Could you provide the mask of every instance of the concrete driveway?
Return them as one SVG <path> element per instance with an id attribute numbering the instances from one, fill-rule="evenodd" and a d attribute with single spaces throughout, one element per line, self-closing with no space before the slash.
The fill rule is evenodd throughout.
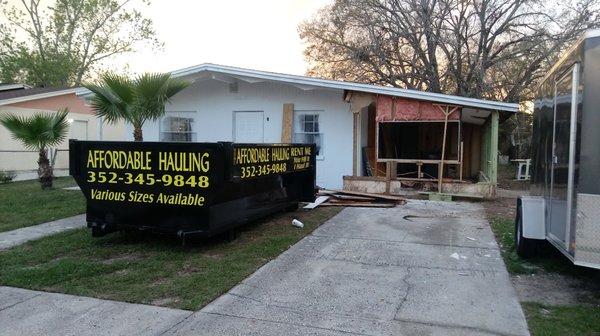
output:
<path id="1" fill-rule="evenodd" d="M 170 335 L 454 335 L 528 335 L 527 324 L 481 206 L 477 204 L 411 201 L 406 205 L 391 209 L 347 208 L 286 252 L 200 311 L 193 314 L 164 334 Z"/>

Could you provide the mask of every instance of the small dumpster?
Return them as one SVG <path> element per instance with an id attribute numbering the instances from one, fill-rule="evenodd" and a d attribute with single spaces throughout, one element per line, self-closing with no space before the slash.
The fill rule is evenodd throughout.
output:
<path id="1" fill-rule="evenodd" d="M 94 236 L 101 236 L 107 233 L 122 230 L 145 230 L 157 233 L 174 234 L 184 239 L 193 236 L 210 236 L 227 231 L 247 222 L 281 210 L 296 209 L 300 201 L 310 202 L 314 200 L 316 189 L 315 146 L 305 144 L 236 144 L 228 142 L 210 143 L 132 142 L 88 141 L 71 140 L 69 144 L 70 162 L 70 173 L 79 185 L 87 200 L 87 224 Z"/>

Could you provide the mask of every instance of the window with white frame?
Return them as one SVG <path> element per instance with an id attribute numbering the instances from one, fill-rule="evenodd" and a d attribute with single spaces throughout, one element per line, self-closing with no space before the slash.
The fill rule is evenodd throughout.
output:
<path id="1" fill-rule="evenodd" d="M 323 156 L 323 135 L 321 132 L 321 128 L 319 118 L 320 111 L 294 111 L 294 126 L 293 143 L 299 143 L 316 144 L 316 154 L 319 158 Z"/>
<path id="2" fill-rule="evenodd" d="M 161 141 L 188 142 L 192 142 L 196 141 L 196 134 L 194 131 L 194 119 L 189 112 L 185 113 L 167 113 L 167 116 L 162 119 L 160 127 L 161 128 L 160 135 Z"/>

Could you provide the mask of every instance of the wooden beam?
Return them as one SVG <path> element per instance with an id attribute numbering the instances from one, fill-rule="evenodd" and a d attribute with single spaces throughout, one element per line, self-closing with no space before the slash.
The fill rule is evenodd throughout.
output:
<path id="1" fill-rule="evenodd" d="M 338 193 L 351 195 L 362 196 L 370 197 L 378 199 L 382 199 L 400 201 L 404 201 L 407 199 L 401 196 L 392 195 L 388 195 L 372 193 L 355 191 L 343 190 L 332 190 L 326 189 L 328 190 L 322 190 L 319 192 L 328 193 Z"/>
<path id="2" fill-rule="evenodd" d="M 437 105 L 444 114 L 445 117 L 444 124 L 443 138 L 442 142 L 441 157 L 439 168 L 438 179 L 438 192 L 441 193 L 442 191 L 443 172 L 444 166 L 445 151 L 447 132 L 448 120 L 449 116 L 459 108 L 458 106 L 454 106 L 451 111 L 449 105 L 441 106 L 443 105 Z"/>
<path id="3" fill-rule="evenodd" d="M 289 103 L 284 103 L 283 107 L 282 128 L 281 143 L 292 143 L 293 121 L 294 104 Z"/>

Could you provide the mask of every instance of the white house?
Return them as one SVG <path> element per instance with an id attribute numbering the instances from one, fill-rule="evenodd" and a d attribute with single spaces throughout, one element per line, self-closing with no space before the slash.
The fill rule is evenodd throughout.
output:
<path id="1" fill-rule="evenodd" d="M 460 161 L 461 171 L 468 171 L 468 177 L 476 170 L 483 170 L 495 177 L 495 166 L 478 158 L 496 155 L 497 139 L 497 127 L 500 114 L 509 114 L 518 111 L 518 105 L 491 101 L 425 92 L 253 70 L 210 64 L 204 64 L 171 72 L 175 76 L 190 81 L 192 85 L 176 95 L 166 107 L 167 113 L 160 121 L 144 124 L 144 141 L 179 141 L 202 142 L 229 141 L 247 143 L 316 142 L 318 147 L 317 185 L 328 188 L 342 188 L 344 176 L 360 176 L 369 175 L 365 168 L 370 165 L 371 177 L 381 176 L 379 168 L 382 163 L 385 171 L 386 160 L 407 160 L 399 157 L 385 157 L 380 153 L 383 143 L 379 138 L 388 131 L 379 126 L 382 122 L 396 122 L 405 107 L 412 112 L 418 104 L 418 116 L 413 121 L 438 121 L 445 119 L 435 106 L 455 108 L 457 117 L 449 117 L 457 127 L 450 127 L 449 136 L 453 143 L 460 143 L 471 134 L 461 133 L 463 123 L 471 123 L 483 129 L 487 121 L 489 130 L 487 138 L 478 134 L 478 151 L 483 153 L 475 158 L 477 165 L 467 169 L 463 163 L 464 151 L 459 147 L 448 150 L 447 166 Z M 389 104 L 399 112 L 392 112 L 393 119 L 385 119 L 385 108 Z M 415 157 L 411 162 L 428 161 Z M 423 178 L 421 171 L 416 178 Z M 129 138 L 133 132 L 127 131 Z M 442 166 L 443 175 L 447 174 Z M 439 129 L 430 128 L 435 132 Z"/>

